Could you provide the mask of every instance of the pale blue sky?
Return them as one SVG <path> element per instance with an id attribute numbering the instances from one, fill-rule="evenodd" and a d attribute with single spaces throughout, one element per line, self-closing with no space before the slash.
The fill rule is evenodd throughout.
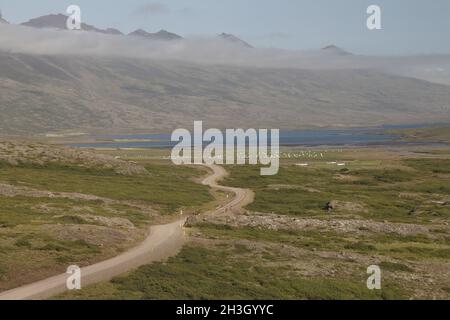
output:
<path id="1" fill-rule="evenodd" d="M 77 4 L 82 8 L 82 21 L 102 28 L 115 27 L 126 33 L 138 28 L 143 28 L 149 31 L 164 29 L 183 35 L 216 34 L 223 32 L 232 33 L 259 47 L 275 47 L 291 49 L 308 49 L 321 47 L 333 43 L 355 53 L 372 54 L 403 54 L 450 53 L 450 0 L 281 0 L 168 0 L 164 1 L 140 0 L 115 1 L 107 0 L 0 0 L 0 7 L 5 18 L 13 23 L 24 22 L 31 18 L 50 13 L 64 13 L 68 5 Z M 366 27 L 366 8 L 371 4 L 379 4 L 382 8 L 382 20 L 383 30 L 369 31 Z"/>

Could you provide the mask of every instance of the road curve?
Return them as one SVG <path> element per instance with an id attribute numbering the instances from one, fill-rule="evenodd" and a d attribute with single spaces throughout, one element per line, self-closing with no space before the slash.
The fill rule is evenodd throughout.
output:
<path id="1" fill-rule="evenodd" d="M 114 277 L 151 262 L 160 261 L 177 254 L 184 244 L 186 240 L 183 228 L 185 218 L 168 224 L 155 226 L 151 227 L 148 237 L 139 245 L 113 258 L 85 267 L 81 269 L 81 283 L 83 287 L 92 284 L 109 280 Z M 30 300 L 45 299 L 67 291 L 66 282 L 69 274 L 61 274 L 43 280 L 14 289 L 0 293 L 0 300 Z M 214 172 L 201 182 L 205 185 L 225 191 L 232 192 L 236 195 L 231 201 L 209 213 L 218 213 L 232 209 L 240 209 L 249 203 L 253 200 L 253 193 L 249 190 L 220 186 L 217 181 L 228 175 L 225 169 L 216 165 L 207 166 Z"/>
<path id="2" fill-rule="evenodd" d="M 251 190 L 224 186 L 218 184 L 218 181 L 228 175 L 228 173 L 223 167 L 216 165 L 210 165 L 209 168 L 213 170 L 213 174 L 207 177 L 202 183 L 216 189 L 220 190 L 234 193 L 235 197 L 231 201 L 224 205 L 209 213 L 219 213 L 224 211 L 233 210 L 239 210 L 249 204 L 253 202 L 254 198 L 254 194 Z"/>

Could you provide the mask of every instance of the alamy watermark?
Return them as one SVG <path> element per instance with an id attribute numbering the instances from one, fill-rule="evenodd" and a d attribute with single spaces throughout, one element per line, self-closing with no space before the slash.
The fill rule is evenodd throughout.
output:
<path id="1" fill-rule="evenodd" d="M 372 265 L 367 268 L 367 274 L 371 275 L 367 278 L 367 288 L 370 290 L 381 290 L 381 268 L 376 265 Z"/>
<path id="2" fill-rule="evenodd" d="M 69 15 L 66 21 L 66 26 L 68 30 L 81 30 L 81 8 L 77 5 L 71 5 L 66 9 L 66 13 Z"/>
<path id="3" fill-rule="evenodd" d="M 368 29 L 371 30 L 380 30 L 382 29 L 381 20 L 381 7 L 377 5 L 370 5 L 367 9 L 366 13 L 370 16 L 367 18 L 366 24 Z"/>
<path id="4" fill-rule="evenodd" d="M 279 168 L 279 129 L 246 129 L 226 129 L 224 135 L 220 129 L 211 128 L 203 132 L 203 121 L 195 121 L 193 135 L 188 129 L 177 129 L 172 133 L 171 140 L 179 143 L 172 149 L 171 158 L 172 162 L 177 165 L 188 164 L 245 164 L 269 166 L 261 168 L 261 175 L 277 175 Z"/>
<path id="5" fill-rule="evenodd" d="M 75 265 L 70 265 L 67 269 L 66 273 L 69 274 L 69 275 L 66 281 L 66 286 L 68 290 L 80 290 L 81 288 L 81 268 Z"/>
<path id="6" fill-rule="evenodd" d="M 80 6 L 76 5 L 71 5 L 67 7 L 66 12 L 68 15 L 66 22 L 66 26 L 68 30 L 81 30 L 82 25 L 81 20 L 81 10 Z M 381 19 L 381 6 L 373 4 L 368 6 L 366 12 L 369 15 L 366 21 L 366 25 L 369 30 L 382 30 Z"/>

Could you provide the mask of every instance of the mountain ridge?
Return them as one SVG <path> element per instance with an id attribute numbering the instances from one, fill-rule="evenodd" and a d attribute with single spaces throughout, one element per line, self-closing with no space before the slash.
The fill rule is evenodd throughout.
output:
<path id="1" fill-rule="evenodd" d="M 67 30 L 66 23 L 68 16 L 60 13 L 58 14 L 50 14 L 37 17 L 29 20 L 20 24 L 24 26 L 42 29 L 50 29 Z M 159 30 L 158 32 L 152 33 L 142 29 L 138 29 L 131 32 L 126 36 L 134 36 L 151 40 L 164 41 L 181 40 L 185 38 L 175 33 L 170 32 L 163 29 Z M 81 30 L 91 32 L 113 35 L 125 35 L 123 32 L 115 28 L 101 29 L 86 23 L 81 23 Z M 217 36 L 225 41 L 249 48 L 254 48 L 249 43 L 231 34 L 223 33 Z"/>
<path id="2" fill-rule="evenodd" d="M 50 14 L 31 19 L 27 22 L 21 23 L 21 25 L 36 28 L 43 29 L 48 28 L 62 30 L 67 30 L 66 24 L 68 17 L 62 14 Z M 85 31 L 101 33 L 106 34 L 123 34 L 119 30 L 111 28 L 105 29 L 107 30 L 100 29 L 96 27 L 85 23 L 81 23 L 81 30 Z"/>
<path id="3" fill-rule="evenodd" d="M 138 29 L 128 34 L 128 36 L 135 36 L 152 40 L 180 40 L 184 38 L 174 33 L 169 32 L 163 29 L 155 33 L 150 33 L 142 29 Z"/>
<path id="4" fill-rule="evenodd" d="M 9 22 L 3 18 L 2 12 L 0 9 L 0 25 L 1 23 L 5 24 L 9 24 Z"/>
<path id="5" fill-rule="evenodd" d="M 254 48 L 254 47 L 245 41 L 239 38 L 232 34 L 222 33 L 219 35 L 219 39 L 220 38 L 231 43 L 237 44 L 247 48 Z"/>
<path id="6" fill-rule="evenodd" d="M 339 55 L 346 56 L 351 55 L 353 54 L 333 44 L 331 44 L 322 48 L 322 51 L 324 51 Z"/>

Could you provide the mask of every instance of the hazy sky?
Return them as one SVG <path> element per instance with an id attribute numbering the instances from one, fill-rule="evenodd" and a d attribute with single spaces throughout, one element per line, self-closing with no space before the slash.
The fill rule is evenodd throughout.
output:
<path id="1" fill-rule="evenodd" d="M 355 53 L 372 54 L 407 54 L 450 53 L 450 0 L 276 0 L 176 0 L 158 1 L 132 0 L 122 1 L 98 0 L 0 0 L 0 5 L 4 18 L 14 23 L 24 22 L 31 18 L 50 13 L 64 13 L 68 5 L 77 4 L 82 8 L 82 21 L 102 28 L 115 27 L 127 33 L 140 27 L 152 32 L 165 29 L 184 36 L 193 35 L 217 34 L 223 32 L 232 33 L 259 47 L 274 47 L 290 49 L 303 49 L 318 48 L 333 43 Z M 382 7 L 382 30 L 369 31 L 366 27 L 366 8 L 373 3 Z"/>

